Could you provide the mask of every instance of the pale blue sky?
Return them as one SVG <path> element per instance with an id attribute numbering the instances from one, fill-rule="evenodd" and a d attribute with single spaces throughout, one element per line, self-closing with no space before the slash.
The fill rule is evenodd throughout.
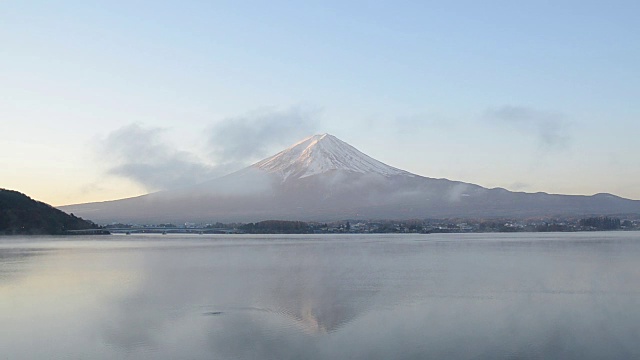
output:
<path id="1" fill-rule="evenodd" d="M 640 200 L 640 1 L 299 1 L 0 1 L 0 118 L 3 137 L 0 141 L 0 187 L 15 189 L 56 205 L 126 197 L 213 176 L 260 159 L 309 134 L 329 132 L 383 162 L 424 176 L 441 177 L 514 190 L 580 194 L 607 192 Z M 255 151 L 238 151 L 253 145 Z"/>

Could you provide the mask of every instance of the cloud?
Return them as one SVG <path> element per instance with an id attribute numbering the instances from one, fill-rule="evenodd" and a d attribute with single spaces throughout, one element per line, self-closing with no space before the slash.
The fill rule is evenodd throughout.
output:
<path id="1" fill-rule="evenodd" d="M 489 120 L 511 128 L 522 133 L 535 136 L 540 146 L 546 149 L 561 149 L 566 147 L 571 140 L 567 123 L 561 114 L 536 110 L 531 108 L 519 106 L 512 106 L 508 105 L 499 108 L 486 110 L 484 118 Z"/>
<path id="2" fill-rule="evenodd" d="M 177 149 L 163 137 L 167 129 L 155 127 L 145 127 L 139 124 L 130 124 L 112 132 L 98 143 L 97 154 L 100 160 L 108 165 L 107 174 L 123 177 L 142 185 L 149 190 L 163 190 L 189 186 L 222 176 L 239 169 L 270 154 L 269 152 L 292 143 L 304 137 L 312 135 L 317 128 L 317 111 L 306 111 L 299 107 L 295 107 L 285 110 L 266 110 L 253 112 L 248 115 L 224 119 L 207 130 L 207 147 L 206 151 L 211 158 L 206 160 L 193 153 Z"/>
<path id="3" fill-rule="evenodd" d="M 138 124 L 131 124 L 112 132 L 98 144 L 98 154 L 101 159 L 110 165 L 107 173 L 131 179 L 151 190 L 170 189 L 197 183 L 220 175 L 220 169 L 204 162 L 192 153 L 176 150 L 163 139 L 164 128 L 146 128 Z"/>
<path id="4" fill-rule="evenodd" d="M 269 110 L 256 111 L 243 116 L 228 118 L 216 124 L 210 129 L 209 144 L 212 156 L 220 163 L 240 163 L 258 160 L 271 154 L 274 149 L 290 145 L 294 142 L 315 133 L 319 126 L 318 116 L 320 111 L 311 111 L 296 107 L 285 110 Z"/>

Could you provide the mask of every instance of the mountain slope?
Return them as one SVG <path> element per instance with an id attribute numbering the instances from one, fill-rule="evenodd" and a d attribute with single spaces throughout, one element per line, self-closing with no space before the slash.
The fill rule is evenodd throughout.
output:
<path id="1" fill-rule="evenodd" d="M 151 223 L 170 221 L 201 221 L 205 222 L 256 221 L 270 219 L 326 221 L 344 219 L 394 219 L 460 217 L 509 217 L 607 215 L 630 213 L 640 213 L 640 201 L 629 200 L 606 194 L 583 196 L 553 195 L 542 193 L 518 193 L 500 189 L 489 189 L 469 183 L 423 177 L 389 166 L 366 155 L 344 142 L 328 134 L 310 136 L 275 155 L 234 173 L 185 189 L 155 193 L 139 197 L 108 202 L 67 206 L 61 208 L 101 222 L 117 221 Z"/>
<path id="2" fill-rule="evenodd" d="M 0 189 L 0 234 L 4 235 L 19 234 L 63 234 L 67 231 L 72 230 L 78 230 L 91 229 L 96 226 L 92 223 L 84 220 L 73 215 L 69 215 L 64 212 L 42 202 L 36 201 L 21 193 L 14 191 L 4 189 Z"/>

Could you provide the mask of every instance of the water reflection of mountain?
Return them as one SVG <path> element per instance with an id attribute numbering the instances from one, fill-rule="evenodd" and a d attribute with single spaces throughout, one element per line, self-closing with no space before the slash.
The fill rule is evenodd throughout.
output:
<path id="1" fill-rule="evenodd" d="M 322 241 L 265 239 L 258 242 L 238 238 L 231 242 L 201 244 L 196 247 L 171 245 L 166 248 L 160 243 L 149 244 L 147 249 L 140 248 L 140 283 L 124 296 L 112 298 L 103 308 L 108 315 L 100 325 L 102 340 L 116 349 L 129 352 L 161 347 L 165 336 L 180 336 L 174 332 L 186 328 L 202 335 L 213 353 L 223 354 L 222 358 L 254 358 L 257 350 L 267 358 L 309 358 L 308 348 L 317 346 L 316 342 L 328 339 L 381 307 L 394 306 L 411 293 L 412 283 L 396 269 L 398 256 L 391 256 L 395 250 L 383 244 L 372 247 L 357 241 L 351 243 L 342 241 L 333 243 L 326 237 Z M 190 337 L 182 340 L 198 348 L 200 337 Z M 299 357 L 291 357 L 292 347 L 302 350 Z"/>
<path id="2" fill-rule="evenodd" d="M 332 267 L 332 262 L 318 257 L 309 256 L 304 258 L 291 268 L 278 274 L 280 278 L 274 278 L 275 283 L 272 287 L 268 284 L 270 294 L 267 298 L 270 306 L 278 313 L 294 320 L 298 326 L 308 333 L 317 334 L 334 332 L 368 311 L 375 300 L 380 288 L 379 280 L 357 272 L 354 267 L 350 271 L 338 270 Z"/>

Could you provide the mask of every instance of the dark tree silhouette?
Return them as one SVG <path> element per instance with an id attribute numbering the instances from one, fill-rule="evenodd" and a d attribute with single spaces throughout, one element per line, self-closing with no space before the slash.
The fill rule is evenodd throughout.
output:
<path id="1" fill-rule="evenodd" d="M 45 203 L 34 200 L 27 196 L 19 192 L 5 189 L 0 189 L 0 235 L 25 234 L 53 234 L 51 235 L 63 234 L 70 230 L 80 230 L 96 228 L 98 226 L 89 221 L 84 220 L 72 214 L 67 214 Z"/>

